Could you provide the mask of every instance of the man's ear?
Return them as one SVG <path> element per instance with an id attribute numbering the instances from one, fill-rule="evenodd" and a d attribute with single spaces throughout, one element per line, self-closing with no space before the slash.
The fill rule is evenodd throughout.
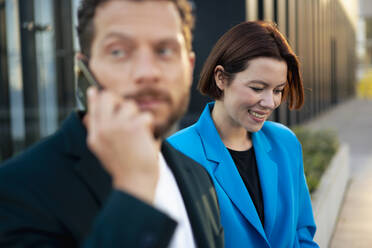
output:
<path id="1" fill-rule="evenodd" d="M 224 75 L 224 70 L 223 66 L 219 65 L 217 65 L 214 70 L 214 77 L 216 84 L 216 85 L 222 92 L 225 88 L 227 83 L 226 77 Z"/>

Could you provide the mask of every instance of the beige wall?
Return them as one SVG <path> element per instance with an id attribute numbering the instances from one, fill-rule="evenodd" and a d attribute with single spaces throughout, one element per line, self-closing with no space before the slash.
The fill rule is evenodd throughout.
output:
<path id="1" fill-rule="evenodd" d="M 355 30 L 357 27 L 359 12 L 359 1 L 357 0 L 338 0 L 344 8 L 351 22 L 354 26 Z M 367 0 L 369 1 L 371 0 Z"/>

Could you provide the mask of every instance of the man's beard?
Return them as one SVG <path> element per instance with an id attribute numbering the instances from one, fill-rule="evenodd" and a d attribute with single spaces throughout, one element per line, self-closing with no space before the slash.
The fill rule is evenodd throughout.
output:
<path id="1" fill-rule="evenodd" d="M 128 99 L 132 99 L 140 104 L 141 100 L 149 98 L 162 101 L 168 105 L 170 109 L 170 112 L 167 118 L 164 122 L 153 125 L 153 130 L 154 138 L 158 140 L 159 139 L 163 139 L 168 134 L 175 123 L 183 116 L 186 111 L 188 107 L 190 96 L 190 91 L 185 91 L 178 102 L 173 101 L 170 95 L 167 91 L 159 89 L 153 88 L 146 88 L 139 91 L 134 94 L 128 95 L 124 98 Z"/>
<path id="2" fill-rule="evenodd" d="M 186 92 L 182 97 L 178 104 L 172 108 L 170 113 L 167 119 L 164 124 L 161 124 L 155 125 L 154 130 L 154 138 L 158 140 L 159 139 L 164 139 L 166 136 L 170 131 L 173 126 L 178 120 L 182 118 L 182 117 L 185 113 L 188 107 L 190 98 L 189 92 Z"/>

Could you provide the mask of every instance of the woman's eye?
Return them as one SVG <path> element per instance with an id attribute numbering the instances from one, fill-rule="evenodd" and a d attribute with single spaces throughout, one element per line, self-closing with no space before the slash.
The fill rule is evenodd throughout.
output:
<path id="1" fill-rule="evenodd" d="M 279 90 L 274 90 L 274 93 L 277 94 L 282 94 L 284 90 L 285 89 L 277 89 Z"/>
<path id="2" fill-rule="evenodd" d="M 260 92 L 264 89 L 262 88 L 254 87 L 249 87 L 254 91 L 256 92 Z"/>

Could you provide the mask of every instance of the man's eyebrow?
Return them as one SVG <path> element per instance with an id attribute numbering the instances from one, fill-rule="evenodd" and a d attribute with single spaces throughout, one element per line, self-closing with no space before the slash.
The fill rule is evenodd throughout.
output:
<path id="1" fill-rule="evenodd" d="M 264 86 L 268 86 L 269 84 L 264 81 L 258 80 L 252 80 L 248 82 L 250 83 L 254 83 L 263 84 Z M 282 87 L 286 85 L 288 83 L 286 82 L 283 83 L 277 86 L 278 87 Z"/>
<path id="2" fill-rule="evenodd" d="M 114 38 L 127 41 L 131 41 L 130 37 L 122 33 L 115 32 L 111 32 L 109 33 L 102 39 L 100 43 L 102 44 L 108 40 L 111 39 L 116 39 Z"/>
<path id="3" fill-rule="evenodd" d="M 118 39 L 124 41 L 130 42 L 134 40 L 127 35 L 122 33 L 116 32 L 110 32 L 101 40 L 100 44 L 104 44 L 107 40 L 114 39 Z M 154 44 L 163 45 L 167 45 L 180 46 L 180 43 L 178 39 L 173 37 L 169 37 L 156 41 L 158 40 L 154 40 L 153 42 Z"/>
<path id="4" fill-rule="evenodd" d="M 175 38 L 166 38 L 164 39 L 163 39 L 157 42 L 157 43 L 162 44 L 172 44 L 179 45 L 179 40 Z"/>
<path id="5" fill-rule="evenodd" d="M 181 46 L 180 42 L 176 39 L 172 38 L 165 38 L 167 39 L 163 39 L 159 41 L 154 41 L 156 47 L 157 45 L 159 47 L 164 46 L 170 46 L 174 49 L 179 49 Z"/>

